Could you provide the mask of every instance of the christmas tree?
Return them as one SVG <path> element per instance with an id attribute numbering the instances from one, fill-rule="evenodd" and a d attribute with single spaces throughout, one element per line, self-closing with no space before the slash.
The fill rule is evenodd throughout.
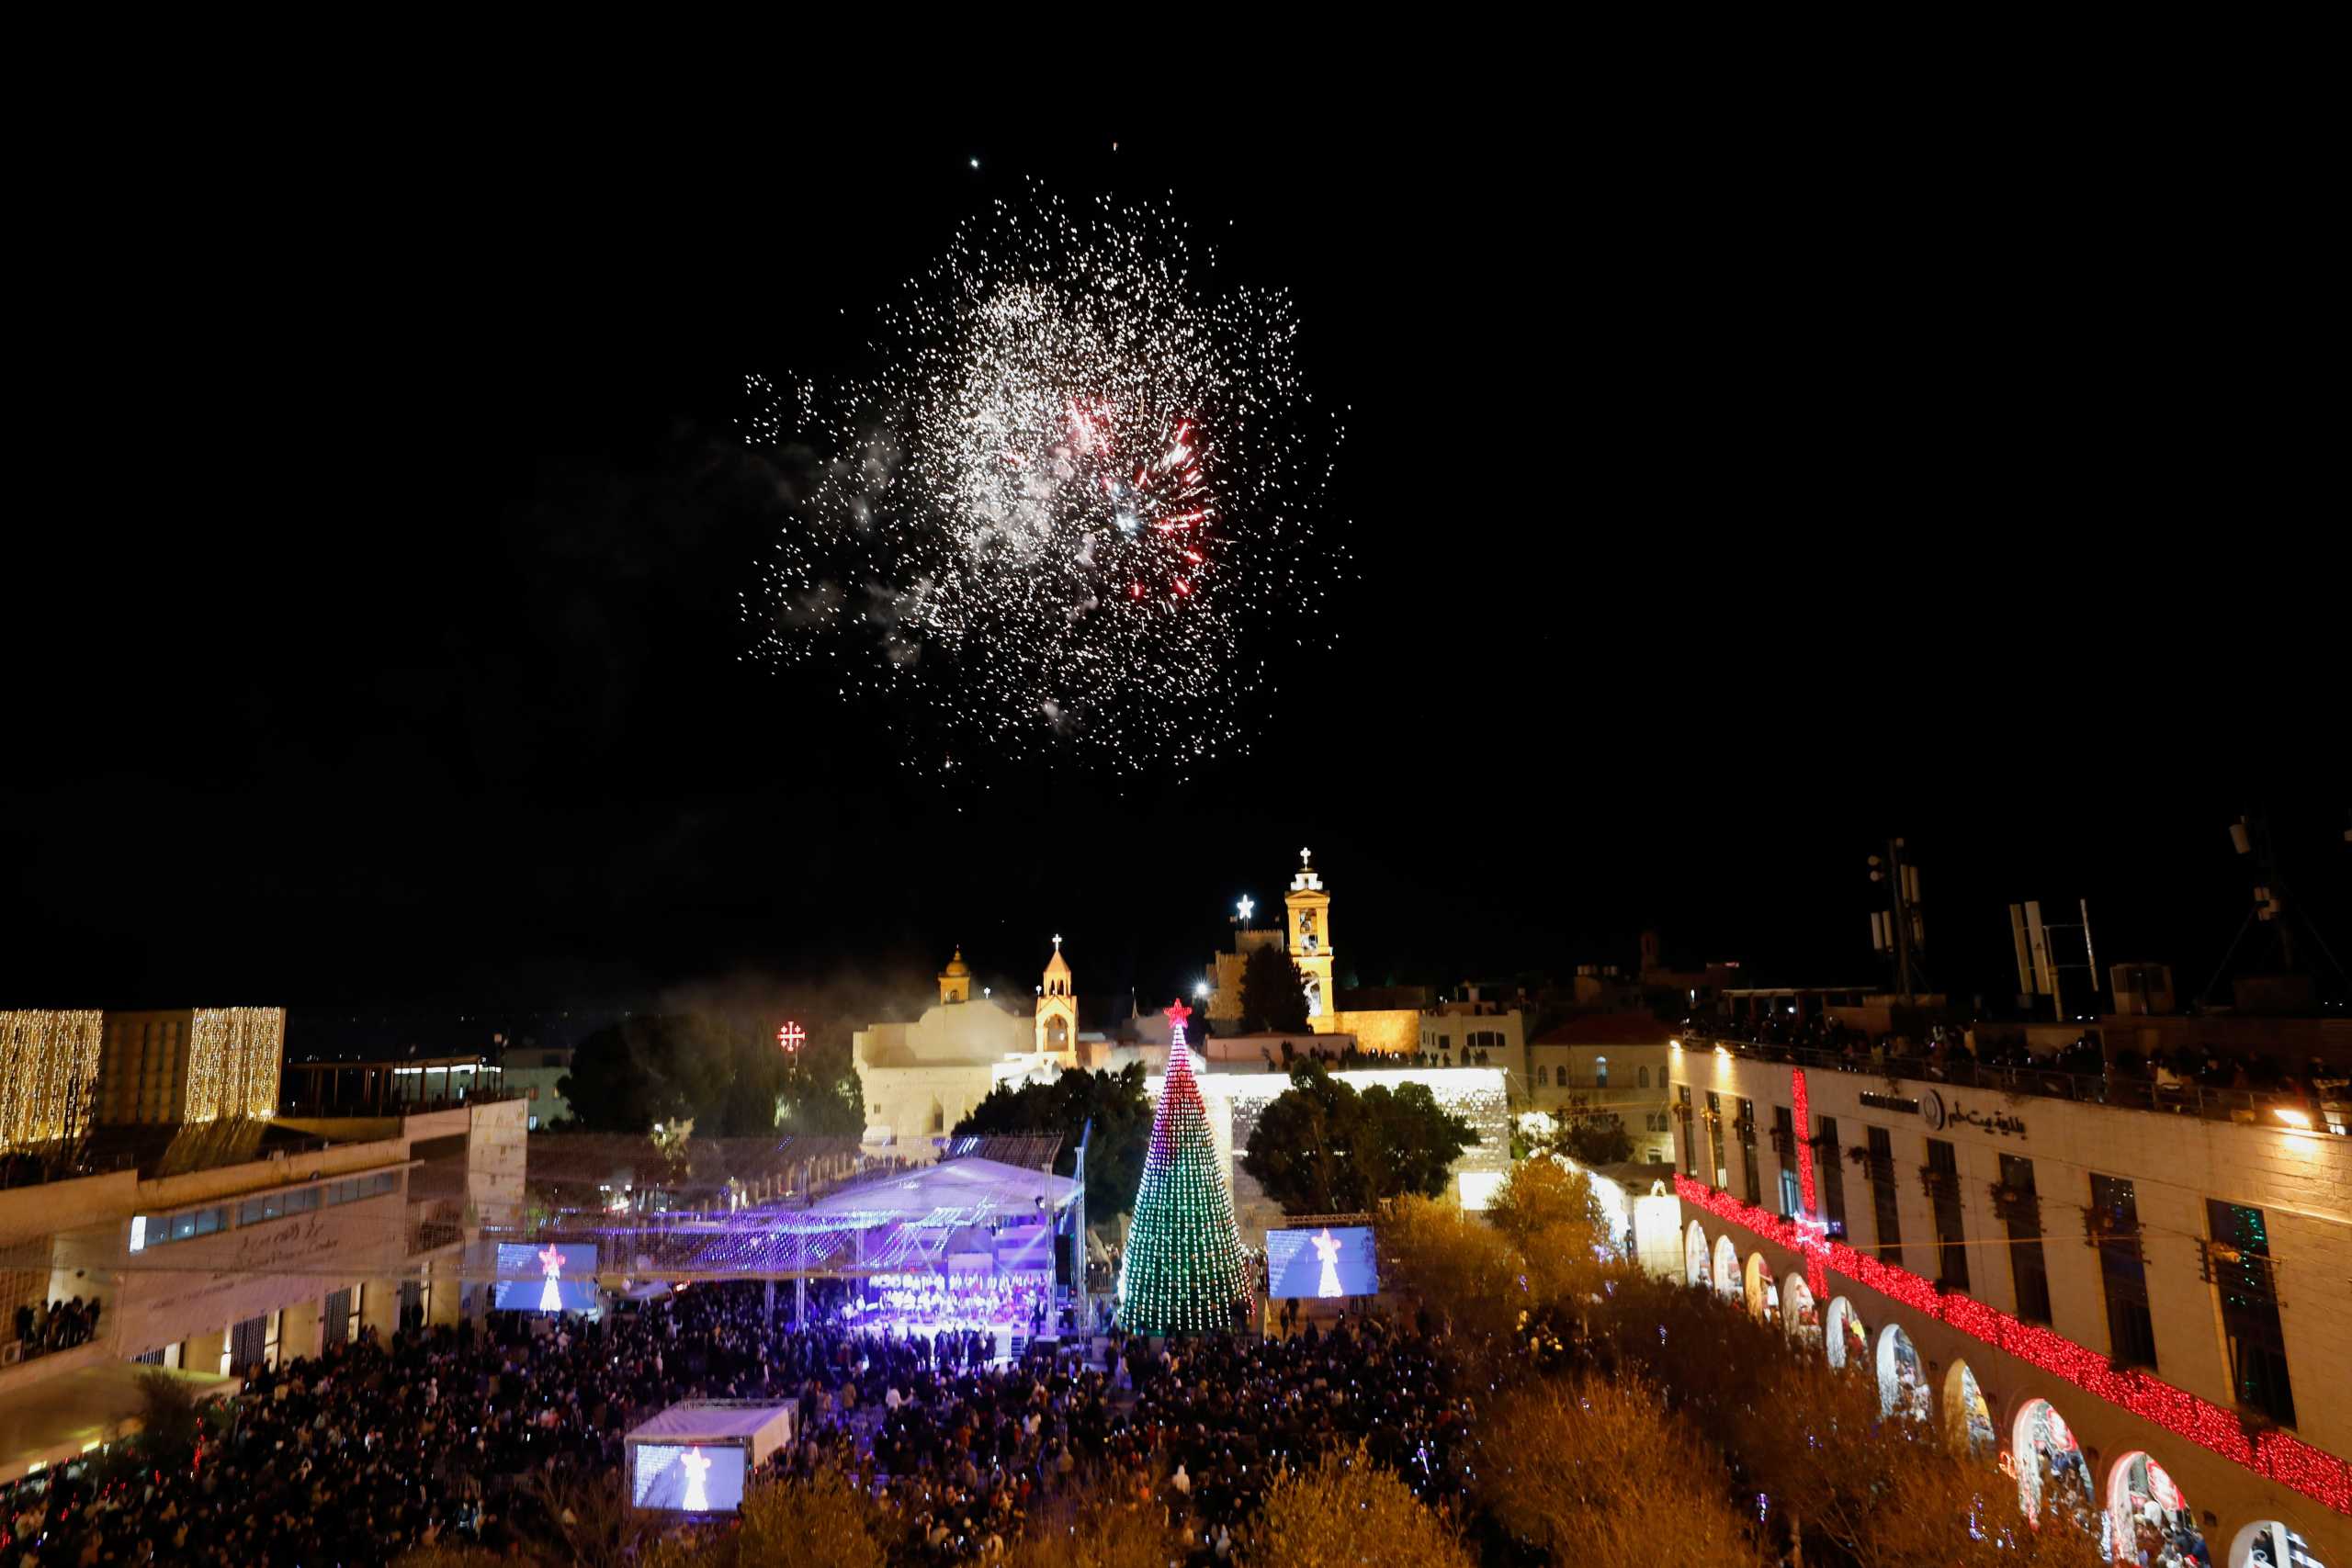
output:
<path id="1" fill-rule="evenodd" d="M 1130 1332 L 1162 1335 L 1228 1331 L 1234 1326 L 1234 1308 L 1248 1298 L 1245 1268 L 1229 1194 L 1221 1174 L 1203 1099 L 1193 1075 L 1183 1025 L 1191 1011 L 1179 999 L 1168 1010 L 1172 1030 L 1168 1063 L 1119 1280 L 1117 1321 Z"/>

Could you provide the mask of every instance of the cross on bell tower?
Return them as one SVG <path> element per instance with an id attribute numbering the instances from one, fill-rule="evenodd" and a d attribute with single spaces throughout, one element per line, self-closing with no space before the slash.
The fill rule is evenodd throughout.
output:
<path id="1" fill-rule="evenodd" d="M 1319 874 L 1311 865 L 1311 848 L 1300 849 L 1301 867 L 1292 879 L 1285 898 L 1284 946 L 1305 977 L 1309 1024 L 1317 1032 L 1332 1032 L 1338 1030 L 1333 976 L 1333 951 L 1329 924 L 1329 895 Z"/>

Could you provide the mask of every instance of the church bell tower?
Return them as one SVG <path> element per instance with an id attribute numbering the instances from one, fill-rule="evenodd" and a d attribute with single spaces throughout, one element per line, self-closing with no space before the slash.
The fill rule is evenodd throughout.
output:
<path id="1" fill-rule="evenodd" d="M 1078 1019 L 1072 987 L 1073 973 L 1061 952 L 1061 937 L 1053 937 L 1054 952 L 1045 970 L 1035 1012 L 1035 1050 L 1039 1055 L 1054 1056 L 1065 1068 L 1076 1066 Z"/>
<path id="2" fill-rule="evenodd" d="M 958 946 L 949 964 L 937 976 L 941 1004 L 968 1002 L 972 973 L 962 958 Z"/>
<path id="3" fill-rule="evenodd" d="M 1336 1032 L 1336 997 L 1333 986 L 1333 952 L 1329 928 L 1329 896 L 1318 873 L 1311 869 L 1311 850 L 1300 850 L 1302 864 L 1285 895 L 1285 948 L 1305 977 L 1309 1024 L 1317 1032 Z"/>

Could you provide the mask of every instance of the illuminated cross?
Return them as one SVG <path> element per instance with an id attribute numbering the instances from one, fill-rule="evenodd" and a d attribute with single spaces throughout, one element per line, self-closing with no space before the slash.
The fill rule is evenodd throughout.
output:
<path id="1" fill-rule="evenodd" d="M 780 1048 L 788 1053 L 796 1054 L 807 1038 L 806 1032 L 795 1021 L 788 1021 L 780 1028 L 778 1034 Z"/>
<path id="2" fill-rule="evenodd" d="M 1303 870 L 1306 867 L 1311 856 L 1311 850 L 1303 847 L 1300 852 Z"/>
<path id="3" fill-rule="evenodd" d="M 1058 934 L 1053 936 L 1052 941 L 1057 953 L 1058 953 L 1061 946 L 1062 939 Z"/>

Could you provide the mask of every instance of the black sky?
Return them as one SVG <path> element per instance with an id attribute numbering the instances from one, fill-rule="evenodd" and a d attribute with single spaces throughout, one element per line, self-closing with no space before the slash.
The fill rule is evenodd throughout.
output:
<path id="1" fill-rule="evenodd" d="M 2005 990 L 2007 900 L 2090 897 L 2106 955 L 2171 960 L 2192 989 L 2219 960 L 2245 905 L 2224 827 L 2248 807 L 2272 810 L 2290 871 L 2344 950 L 2343 549 L 2292 479 L 2313 429 L 2290 389 L 2248 373 L 2238 340 L 2273 303 L 2231 296 L 2212 257 L 2270 234 L 2223 169 L 2154 143 L 2088 165 L 2027 134 L 1793 132 L 1583 144 L 1450 130 L 1202 140 L 1106 125 L 1026 141 L 963 131 L 748 171 L 660 164 L 377 171 L 315 211 L 256 174 L 185 280 L 185 335 L 119 390 L 66 412 L 82 439 L 50 457 L 56 561 L 14 584 L 13 761 L 0 786 L 0 1004 L 554 1007 L 731 973 L 935 966 L 953 944 L 1024 984 L 1058 930 L 1087 989 L 1164 991 L 1196 975 L 1239 892 L 1271 903 L 1305 842 L 1332 883 L 1341 964 L 1370 985 L 1625 960 L 1647 924 L 1683 959 L 1740 957 L 1777 978 L 1868 976 L 1863 856 L 1893 830 L 1911 837 L 1955 989 Z M 1317 396 L 1352 405 L 1332 517 L 1352 547 L 1334 656 L 1307 661 L 1262 713 L 1257 754 L 1124 785 L 1072 761 L 952 791 L 906 772 L 876 718 L 741 660 L 737 601 L 777 516 L 737 434 L 742 373 L 839 369 L 876 306 L 943 248 L 956 220 L 1032 175 L 1066 195 L 1176 196 L 1238 275 L 1292 287 Z"/>

